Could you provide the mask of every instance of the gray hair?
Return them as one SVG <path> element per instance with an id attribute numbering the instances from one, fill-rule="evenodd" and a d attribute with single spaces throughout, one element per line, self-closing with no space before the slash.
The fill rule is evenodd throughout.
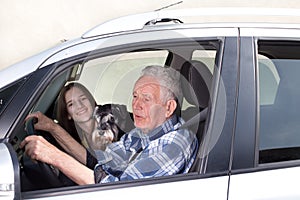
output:
<path id="1" fill-rule="evenodd" d="M 142 76 L 151 76 L 156 78 L 161 86 L 162 86 L 161 99 L 163 102 L 167 102 L 167 101 L 172 99 L 176 100 L 180 105 L 182 101 L 182 94 L 180 82 L 180 73 L 173 69 L 169 67 L 164 67 L 157 65 L 146 66 L 142 71 Z"/>

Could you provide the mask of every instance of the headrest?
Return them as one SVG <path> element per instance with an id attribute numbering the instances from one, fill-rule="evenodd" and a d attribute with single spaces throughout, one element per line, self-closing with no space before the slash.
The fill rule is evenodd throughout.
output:
<path id="1" fill-rule="evenodd" d="M 133 120 L 130 114 L 127 110 L 127 109 L 126 105 L 118 104 L 105 104 L 101 106 L 104 107 L 108 107 L 107 109 L 111 111 L 111 112 L 114 116 L 117 124 L 122 131 L 127 132 L 128 132 L 134 128 L 135 128 Z"/>
<path id="2" fill-rule="evenodd" d="M 211 85 L 212 83 L 212 74 L 208 68 L 203 62 L 194 60 L 195 61 L 188 62 L 188 61 L 184 63 L 181 69 L 181 72 L 182 76 L 186 79 L 181 81 L 182 85 L 183 96 L 185 97 L 185 98 L 189 103 L 199 107 L 202 109 L 207 107 L 209 102 Z"/>

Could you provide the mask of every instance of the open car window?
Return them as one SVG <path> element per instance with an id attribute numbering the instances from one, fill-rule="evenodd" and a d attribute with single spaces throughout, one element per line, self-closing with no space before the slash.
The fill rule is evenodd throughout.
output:
<path id="1" fill-rule="evenodd" d="M 124 134 L 134 128 L 131 107 L 133 85 L 139 77 L 143 68 L 150 65 L 158 65 L 176 70 L 181 73 L 181 84 L 183 92 L 183 100 L 180 105 L 180 108 L 177 114 L 190 124 L 187 128 L 191 129 L 195 133 L 200 144 L 205 131 L 206 115 L 211 99 L 213 77 L 216 66 L 220 41 L 216 40 L 211 41 L 189 42 L 184 42 L 177 44 L 160 44 L 156 47 L 146 48 L 138 48 L 129 51 L 125 49 L 115 53 L 90 57 L 83 58 L 70 62 L 62 62 L 57 65 L 57 73 L 47 83 L 47 85 L 34 105 L 31 109 L 31 112 L 40 111 L 57 123 L 62 124 L 57 111 L 59 104 L 59 99 L 62 88 L 74 83 L 83 85 L 91 94 L 94 99 L 97 106 L 109 105 L 111 108 L 118 109 L 121 114 L 125 112 L 125 117 L 118 118 L 117 124 L 122 132 Z M 41 168 L 32 170 L 33 166 L 26 166 L 26 163 L 22 163 L 23 182 L 27 187 L 22 187 L 24 191 L 28 191 L 66 186 L 72 186 L 77 185 L 54 168 L 54 173 L 58 175 L 59 179 L 63 179 L 63 183 L 55 186 L 51 185 L 47 185 L 47 180 L 43 180 L 41 184 L 39 179 L 34 178 L 37 170 L 42 174 Z M 78 131 L 69 132 L 71 136 L 88 149 L 93 147 L 88 139 L 79 134 L 80 130 L 76 127 Z M 39 133 L 45 137 L 50 137 L 49 141 L 62 150 L 64 150 L 49 133 L 41 132 Z M 192 167 L 190 173 L 197 173 L 199 163 L 195 161 L 196 165 Z M 204 114 L 198 115 L 204 110 Z M 94 156 L 93 151 L 90 155 Z"/>
<path id="2" fill-rule="evenodd" d="M 150 51 L 145 51 L 125 53 L 109 56 L 102 57 L 97 59 L 87 61 L 82 65 L 81 74 L 77 81 L 81 83 L 87 87 L 92 93 L 99 104 L 114 103 L 128 105 L 130 111 L 131 102 L 131 98 L 133 86 L 135 82 L 141 73 L 141 69 L 149 65 L 157 65 L 164 66 L 166 62 L 169 52 L 166 50 L 148 50 Z"/>

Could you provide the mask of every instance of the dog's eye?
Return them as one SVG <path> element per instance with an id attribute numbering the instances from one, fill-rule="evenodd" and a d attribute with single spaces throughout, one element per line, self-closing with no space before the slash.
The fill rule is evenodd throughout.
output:
<path id="1" fill-rule="evenodd" d="M 115 122 L 115 118 L 113 117 L 111 117 L 110 120 L 113 124 Z"/>

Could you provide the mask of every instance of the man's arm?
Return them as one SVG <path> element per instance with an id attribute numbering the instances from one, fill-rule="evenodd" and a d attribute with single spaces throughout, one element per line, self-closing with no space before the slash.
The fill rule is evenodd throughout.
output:
<path id="1" fill-rule="evenodd" d="M 68 133 L 60 126 L 57 124 L 56 124 L 51 132 L 52 135 L 56 140 L 63 148 L 64 150 L 72 156 L 83 164 L 86 165 L 87 160 L 86 162 L 87 154 L 86 149 L 80 144 Z"/>
<path id="2" fill-rule="evenodd" d="M 44 114 L 40 112 L 36 112 L 28 115 L 25 120 L 27 120 L 30 118 L 35 117 L 39 120 L 38 121 L 35 125 L 36 130 L 41 130 L 49 132 L 52 135 L 65 151 L 71 155 L 83 164 L 86 164 L 86 149 L 80 144 L 66 131 L 58 124 L 57 124 L 51 119 L 44 115 Z"/>
<path id="3" fill-rule="evenodd" d="M 43 137 L 34 135 L 26 137 L 21 143 L 20 148 L 25 147 L 25 151 L 32 159 L 47 163 L 57 168 L 72 180 L 78 184 L 81 185 L 87 184 L 91 184 L 95 183 L 94 178 L 94 172 L 90 169 L 76 160 L 72 157 L 65 153 L 61 151 L 44 139 Z"/>

